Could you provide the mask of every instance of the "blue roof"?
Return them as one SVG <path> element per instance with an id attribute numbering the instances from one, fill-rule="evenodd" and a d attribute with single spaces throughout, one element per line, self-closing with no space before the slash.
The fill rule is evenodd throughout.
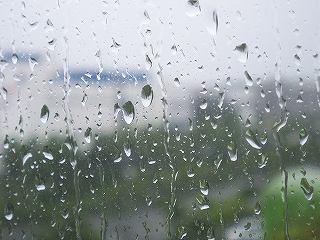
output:
<path id="1" fill-rule="evenodd" d="M 32 58 L 38 61 L 41 60 L 42 55 L 36 52 L 25 52 L 19 51 L 15 52 L 11 51 L 4 51 L 2 54 L 3 57 L 0 57 L 1 60 L 5 60 L 7 62 L 11 62 L 14 54 L 16 55 L 18 59 L 18 63 L 21 62 L 27 63 L 29 60 L 29 58 Z"/>
<path id="2" fill-rule="evenodd" d="M 145 82 L 148 75 L 144 72 L 136 71 L 104 71 L 100 73 L 100 74 L 94 71 L 76 70 L 71 70 L 69 71 L 70 79 L 70 83 L 87 83 L 91 82 L 116 83 L 128 83 Z M 59 79 L 63 79 L 63 71 L 59 71 L 58 73 L 58 77 Z"/>

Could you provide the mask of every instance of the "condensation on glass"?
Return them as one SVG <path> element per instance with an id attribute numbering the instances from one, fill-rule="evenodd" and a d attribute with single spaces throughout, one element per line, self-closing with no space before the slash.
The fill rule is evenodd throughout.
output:
<path id="1" fill-rule="evenodd" d="M 320 44 L 319 1 L 275 1 L 145 0 L 130 1 L 126 0 L 87 1 L 73 0 L 38 1 L 19 1 L 0 1 L 0 213 L 0 239 L 200 239 L 282 239 L 320 239 L 319 165 L 320 147 L 320 63 L 319 56 Z"/>

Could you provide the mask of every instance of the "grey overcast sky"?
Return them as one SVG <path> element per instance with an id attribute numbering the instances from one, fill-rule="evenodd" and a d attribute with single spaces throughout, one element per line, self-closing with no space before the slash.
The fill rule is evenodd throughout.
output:
<path id="1" fill-rule="evenodd" d="M 61 62 L 66 53 L 63 37 L 68 38 L 70 68 L 79 68 L 98 69 L 98 61 L 102 62 L 104 68 L 112 68 L 149 69 L 146 54 L 154 64 L 150 71 L 155 71 L 158 63 L 165 67 L 170 62 L 176 72 L 184 65 L 192 74 L 192 69 L 203 68 L 207 75 L 218 68 L 226 75 L 236 75 L 243 71 L 244 64 L 238 61 L 234 50 L 237 45 L 244 43 L 248 44 L 249 58 L 244 67 L 258 74 L 274 72 L 274 63 L 279 62 L 282 72 L 294 72 L 297 67 L 308 75 L 312 74 L 320 61 L 312 56 L 319 52 L 319 22 L 320 4 L 318 0 L 303 1 L 299 0 L 289 1 L 278 1 L 250 0 L 246 1 L 232 0 L 199 0 L 199 6 L 191 6 L 187 0 L 123 0 L 101 1 L 88 0 L 20 1 L 14 0 L 10 1 L 2 0 L 0 4 L 0 47 L 3 52 L 11 51 L 14 47 L 18 51 L 44 54 L 48 52 L 56 66 L 61 68 Z M 215 35 L 213 16 L 214 10 L 218 16 L 218 30 Z M 174 44 L 177 48 L 177 54 L 173 54 L 171 48 Z M 117 48 L 112 48 L 113 41 L 121 45 Z M 300 65 L 295 58 L 296 53 L 301 60 Z M 100 50 L 100 61 L 95 55 Z M 53 40 L 54 45 L 48 44 Z"/>

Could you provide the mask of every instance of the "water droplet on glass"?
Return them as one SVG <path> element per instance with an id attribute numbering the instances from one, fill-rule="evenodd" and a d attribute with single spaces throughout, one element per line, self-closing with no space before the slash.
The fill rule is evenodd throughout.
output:
<path id="1" fill-rule="evenodd" d="M 214 227 L 209 227 L 207 231 L 207 240 L 215 240 L 215 234 L 213 228 Z"/>
<path id="2" fill-rule="evenodd" d="M 248 86 L 252 86 L 253 84 L 253 80 L 249 73 L 246 71 L 244 73 L 246 81 L 246 85 Z"/>
<path id="3" fill-rule="evenodd" d="M 187 16 L 191 17 L 195 17 L 199 15 L 201 10 L 199 0 L 188 0 L 188 6 L 189 8 L 187 12 L 186 11 Z"/>
<path id="4" fill-rule="evenodd" d="M 306 128 L 305 130 L 304 128 L 300 130 L 299 135 L 299 142 L 302 147 L 307 141 L 309 136 L 306 130 Z"/>
<path id="5" fill-rule="evenodd" d="M 14 207 L 11 203 L 7 203 L 7 204 L 4 210 L 4 214 L 5 218 L 9 221 L 12 220 L 14 213 Z"/>
<path id="6" fill-rule="evenodd" d="M 42 123 L 46 123 L 48 121 L 49 115 L 49 110 L 47 106 L 48 105 L 43 105 L 42 110 L 41 108 L 40 119 Z"/>
<path id="7" fill-rule="evenodd" d="M 202 194 L 207 195 L 208 195 L 209 189 L 209 184 L 207 180 L 203 180 L 201 181 L 200 182 L 200 190 Z"/>
<path id="8" fill-rule="evenodd" d="M 198 200 L 200 210 L 205 210 L 210 208 L 210 202 L 208 198 L 204 195 L 200 195 L 202 196 L 197 197 L 197 202 Z"/>
<path id="9" fill-rule="evenodd" d="M 255 206 L 254 211 L 256 215 L 259 215 L 261 211 L 261 206 L 259 202 L 256 202 Z"/>
<path id="10" fill-rule="evenodd" d="M 306 178 L 302 178 L 300 184 L 300 186 L 304 193 L 305 197 L 307 200 L 311 200 L 313 196 L 314 189 L 313 186 L 311 186 L 308 182 Z"/>
<path id="11" fill-rule="evenodd" d="M 44 157 L 49 160 L 53 160 L 53 155 L 51 153 L 47 152 L 43 152 Z"/>
<path id="12" fill-rule="evenodd" d="M 246 43 L 243 43 L 241 44 L 237 46 L 236 46 L 234 50 L 238 53 L 238 61 L 242 63 L 246 63 L 246 62 L 248 58 L 248 48 Z"/>
<path id="13" fill-rule="evenodd" d="M 23 158 L 22 162 L 23 166 L 28 160 L 29 159 L 33 156 L 32 155 L 31 153 L 27 153 Z"/>
<path id="14" fill-rule="evenodd" d="M 118 115 L 121 110 L 121 108 L 117 102 L 114 106 L 114 118 L 117 118 Z"/>
<path id="15" fill-rule="evenodd" d="M 176 78 L 178 77 L 174 78 L 174 82 L 177 87 L 180 87 L 180 82 L 178 78 Z"/>
<path id="16" fill-rule="evenodd" d="M 245 137 L 247 141 L 250 145 L 252 147 L 256 149 L 261 149 L 261 144 L 258 140 L 255 133 L 252 130 L 248 129 L 245 134 Z"/>
<path id="17" fill-rule="evenodd" d="M 11 60 L 13 64 L 17 64 L 18 61 L 18 57 L 16 53 L 14 53 L 11 58 Z"/>
<path id="18" fill-rule="evenodd" d="M 131 101 L 129 101 L 125 103 L 122 108 L 123 114 L 124 119 L 127 124 L 131 124 L 134 119 L 135 116 L 135 112 L 134 107 Z"/>
<path id="19" fill-rule="evenodd" d="M 92 129 L 89 127 L 88 127 L 85 132 L 84 134 L 85 140 L 88 144 L 89 143 L 91 142 Z"/>
<path id="20" fill-rule="evenodd" d="M 146 69 L 149 70 L 150 70 L 152 66 L 152 62 L 149 56 L 147 54 L 146 56 Z"/>
<path id="21" fill-rule="evenodd" d="M 142 88 L 141 95 L 141 100 L 144 107 L 149 107 L 151 105 L 153 98 L 153 91 L 151 86 L 150 85 L 146 85 Z"/>
<path id="22" fill-rule="evenodd" d="M 237 159 L 237 149 L 235 144 L 234 141 L 230 141 L 230 142 L 227 147 L 229 157 L 231 161 L 236 161 Z"/>
<path id="23" fill-rule="evenodd" d="M 131 144 L 128 142 L 127 141 L 124 145 L 124 151 L 127 157 L 130 157 L 132 152 L 131 148 Z"/>
<path id="24" fill-rule="evenodd" d="M 200 104 L 200 108 L 203 110 L 207 108 L 207 101 L 204 99 L 203 99 Z"/>

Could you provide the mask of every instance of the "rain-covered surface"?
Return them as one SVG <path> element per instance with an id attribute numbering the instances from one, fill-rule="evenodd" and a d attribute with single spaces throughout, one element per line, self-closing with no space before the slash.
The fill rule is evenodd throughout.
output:
<path id="1" fill-rule="evenodd" d="M 0 1 L 0 182 L 0 239 L 200 239 L 274 239 L 320 239 L 320 59 L 320 24 L 319 20 L 320 4 L 319 0 L 257 1 L 165 0 L 123 0 L 89 1 L 75 0 L 35 1 Z"/>

